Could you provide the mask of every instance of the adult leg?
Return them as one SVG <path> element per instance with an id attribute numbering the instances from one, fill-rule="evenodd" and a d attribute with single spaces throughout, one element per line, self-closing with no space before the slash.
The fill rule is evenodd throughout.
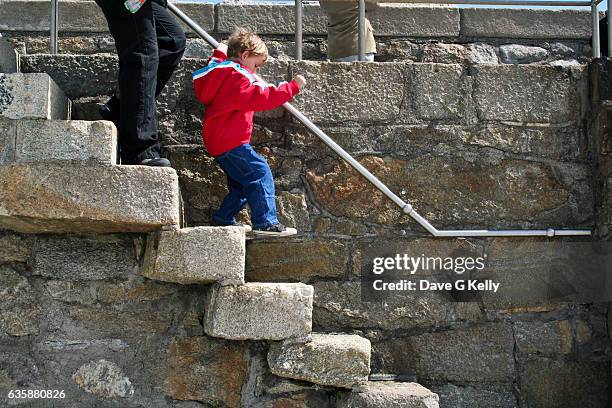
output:
<path id="1" fill-rule="evenodd" d="M 242 190 L 242 185 L 235 180 L 228 174 L 226 173 L 229 192 L 224 199 L 218 211 L 213 214 L 212 219 L 220 224 L 226 225 L 235 224 L 236 222 L 235 217 L 247 202 L 246 198 Z"/>
<path id="2" fill-rule="evenodd" d="M 159 65 L 157 74 L 156 97 L 160 94 L 182 58 L 186 45 L 186 39 L 185 34 L 180 26 L 166 8 L 154 2 L 152 4 L 157 38 L 159 61 Z"/>
<path id="3" fill-rule="evenodd" d="M 119 127 L 119 142 L 123 164 L 136 164 L 146 159 L 151 159 L 159 157 L 160 151 L 157 133 L 157 122 L 155 100 L 155 93 L 157 81 L 158 51 L 152 1 L 147 1 L 138 12 L 133 14 L 125 10 L 111 8 L 103 0 L 96 0 L 106 16 L 110 31 L 114 38 L 119 60 L 119 92 L 121 97 Z"/>

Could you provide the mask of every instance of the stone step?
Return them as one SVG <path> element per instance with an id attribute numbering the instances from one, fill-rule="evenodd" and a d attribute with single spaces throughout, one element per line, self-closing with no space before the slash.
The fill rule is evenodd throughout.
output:
<path id="1" fill-rule="evenodd" d="M 59 161 L 82 162 L 93 164 L 111 165 L 116 163 L 116 155 L 117 135 L 115 127 L 111 122 L 101 121 L 84 121 L 44 120 L 40 119 L 34 120 L 23 119 L 17 120 L 0 118 L 0 165 L 41 162 L 55 162 Z"/>
<path id="2" fill-rule="evenodd" d="M 298 340 L 307 340 L 311 332 L 312 324 L 312 307 L 314 290 L 312 286 L 299 283 L 248 283 L 240 286 L 214 286 L 208 294 L 204 320 L 204 332 L 210 336 L 236 340 L 282 340 L 290 338 Z"/>
<path id="3" fill-rule="evenodd" d="M 46 73 L 13 73 L 9 74 L 0 74 L 0 117 L 11 119 L 70 119 L 71 104 L 64 93 Z"/>
<path id="4" fill-rule="evenodd" d="M 357 335 L 313 333 L 310 342 L 300 343 L 289 340 L 271 344 L 268 356 L 268 363 L 273 374 L 278 376 L 308 381 L 318 384 L 329 386 L 350 388 L 357 384 L 368 382 L 370 368 L 371 344 L 369 340 Z"/>
<path id="5" fill-rule="evenodd" d="M 6 39 L 2 38 L 0 33 L 0 73 L 14 73 L 19 71 L 19 56 L 14 48 Z"/>
<path id="6" fill-rule="evenodd" d="M 365 384 L 357 386 L 350 392 L 341 392 L 336 408 L 439 408 L 439 396 L 428 389 L 416 383 L 403 382 L 371 381 Z"/>
<path id="7" fill-rule="evenodd" d="M 235 284 L 244 284 L 245 246 L 245 233 L 243 227 L 196 227 L 175 230 L 161 231 L 148 240 L 143 271 L 143 275 L 151 279 L 182 284 L 203 284 L 218 282 L 222 285 Z"/>
<path id="8" fill-rule="evenodd" d="M 179 224 L 179 190 L 177 174 L 173 169 L 138 166 L 96 166 L 65 164 L 38 163 L 4 166 L 0 166 L 0 229 L 9 229 L 27 233 L 37 233 L 90 232 L 99 233 L 122 232 L 145 232 L 158 230 L 165 226 Z"/>

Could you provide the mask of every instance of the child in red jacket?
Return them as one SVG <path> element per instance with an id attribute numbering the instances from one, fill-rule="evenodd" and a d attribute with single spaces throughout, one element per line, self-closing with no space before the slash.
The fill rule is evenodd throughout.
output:
<path id="1" fill-rule="evenodd" d="M 205 147 L 226 174 L 229 192 L 212 218 L 213 225 L 236 225 L 236 215 L 247 202 L 250 207 L 254 234 L 270 236 L 285 236 L 297 234 L 295 229 L 286 227 L 277 221 L 274 182 L 270 168 L 265 158 L 254 151 L 250 144 L 254 111 L 272 110 L 291 100 L 305 84 L 305 79 L 297 74 L 290 83 L 285 82 L 276 87 L 257 81 L 254 74 L 266 61 L 268 57 L 267 47 L 255 33 L 242 29 L 237 29 L 229 38 L 227 47 L 222 43 L 214 52 L 207 66 L 194 72 L 193 77 L 196 96 L 206 107 L 203 119 L 203 135 Z"/>

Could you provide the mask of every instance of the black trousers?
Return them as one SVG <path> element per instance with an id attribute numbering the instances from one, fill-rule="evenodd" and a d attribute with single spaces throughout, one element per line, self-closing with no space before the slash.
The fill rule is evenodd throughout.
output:
<path id="1" fill-rule="evenodd" d="M 107 20 L 110 32 L 114 38 L 119 60 L 118 90 L 120 119 L 118 129 L 122 164 L 136 164 L 145 159 L 160 157 L 160 148 L 155 99 L 161 92 L 180 61 L 185 49 L 186 41 L 185 35 L 180 26 L 165 8 L 152 0 L 148 0 L 139 11 L 133 14 L 123 7 L 123 1 L 113 0 L 96 0 L 97 4 L 101 7 Z"/>

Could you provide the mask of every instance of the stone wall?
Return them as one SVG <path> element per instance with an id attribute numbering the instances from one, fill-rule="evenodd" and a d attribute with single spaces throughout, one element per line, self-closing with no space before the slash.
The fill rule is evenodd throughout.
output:
<path id="1" fill-rule="evenodd" d="M 446 33 L 409 26 L 434 20 L 422 17 L 411 22 L 388 44 L 400 44 L 397 55 L 411 55 L 411 44 L 420 44 L 420 58 L 373 64 L 344 64 L 276 59 L 261 71 L 268 80 L 280 81 L 300 72 L 309 82 L 294 104 L 438 228 L 596 228 L 597 239 L 609 239 L 610 166 L 606 158 L 607 113 L 594 115 L 594 72 L 605 73 L 609 64 L 564 66 L 481 63 L 470 52 L 521 38 L 530 45 L 562 40 L 584 45 L 588 34 L 577 29 L 539 27 L 531 31 L 523 24 L 507 22 L 502 40 L 488 37 L 486 45 L 468 45 L 487 38 L 493 29 L 467 11 L 445 8 L 416 8 L 421 13 L 444 13 L 443 23 L 431 30 L 456 29 Z M 374 253 L 451 255 L 459 252 L 487 257 L 499 264 L 497 275 L 509 279 L 540 272 L 537 265 L 526 271 L 520 259 L 546 256 L 535 251 L 544 239 L 433 239 L 349 168 L 313 135 L 280 110 L 257 114 L 253 145 L 268 158 L 275 174 L 281 220 L 301 231 L 297 238 L 270 241 L 256 240 L 247 242 L 246 281 L 307 282 L 315 287 L 313 330 L 353 332 L 372 340 L 372 372 L 418 381 L 440 394 L 442 407 L 608 407 L 611 399 L 608 305 L 553 303 L 535 306 L 491 298 L 459 304 L 437 296 L 397 295 L 383 304 L 362 301 L 360 274 Z M 202 336 L 203 286 L 154 283 L 139 275 L 147 235 L 29 235 L 1 232 L 0 237 L 1 292 L 0 345 L 0 388 L 63 388 L 70 397 L 64 406 L 239 407 L 334 407 L 337 395 L 332 389 L 272 376 L 266 365 L 266 342 L 229 342 Z M 205 225 L 225 194 L 224 176 L 200 145 L 201 108 L 193 98 L 190 74 L 206 60 L 185 58 L 158 104 L 164 149 L 179 174 L 188 225 Z M 107 36 L 92 37 L 92 55 L 24 55 L 21 62 L 23 71 L 48 72 L 73 101 L 75 119 L 97 119 L 96 105 L 113 91 L 117 57 L 96 55 Z M 202 21 L 219 34 L 256 6 L 217 6 L 216 14 L 203 14 Z M 31 28 L 8 32 L 14 40 L 32 48 L 34 22 Z M 441 37 L 457 46 L 419 43 L 414 30 Z M 318 19 L 307 20 L 311 44 L 324 44 Z M 277 39 L 279 49 L 288 46 L 289 22 L 267 37 Z M 87 37 L 69 26 L 76 45 Z M 258 30 L 273 23 L 260 17 Z M 279 16 L 291 12 L 277 5 Z M 543 35 L 534 44 L 530 35 Z M 427 48 L 434 57 L 423 59 Z"/>

